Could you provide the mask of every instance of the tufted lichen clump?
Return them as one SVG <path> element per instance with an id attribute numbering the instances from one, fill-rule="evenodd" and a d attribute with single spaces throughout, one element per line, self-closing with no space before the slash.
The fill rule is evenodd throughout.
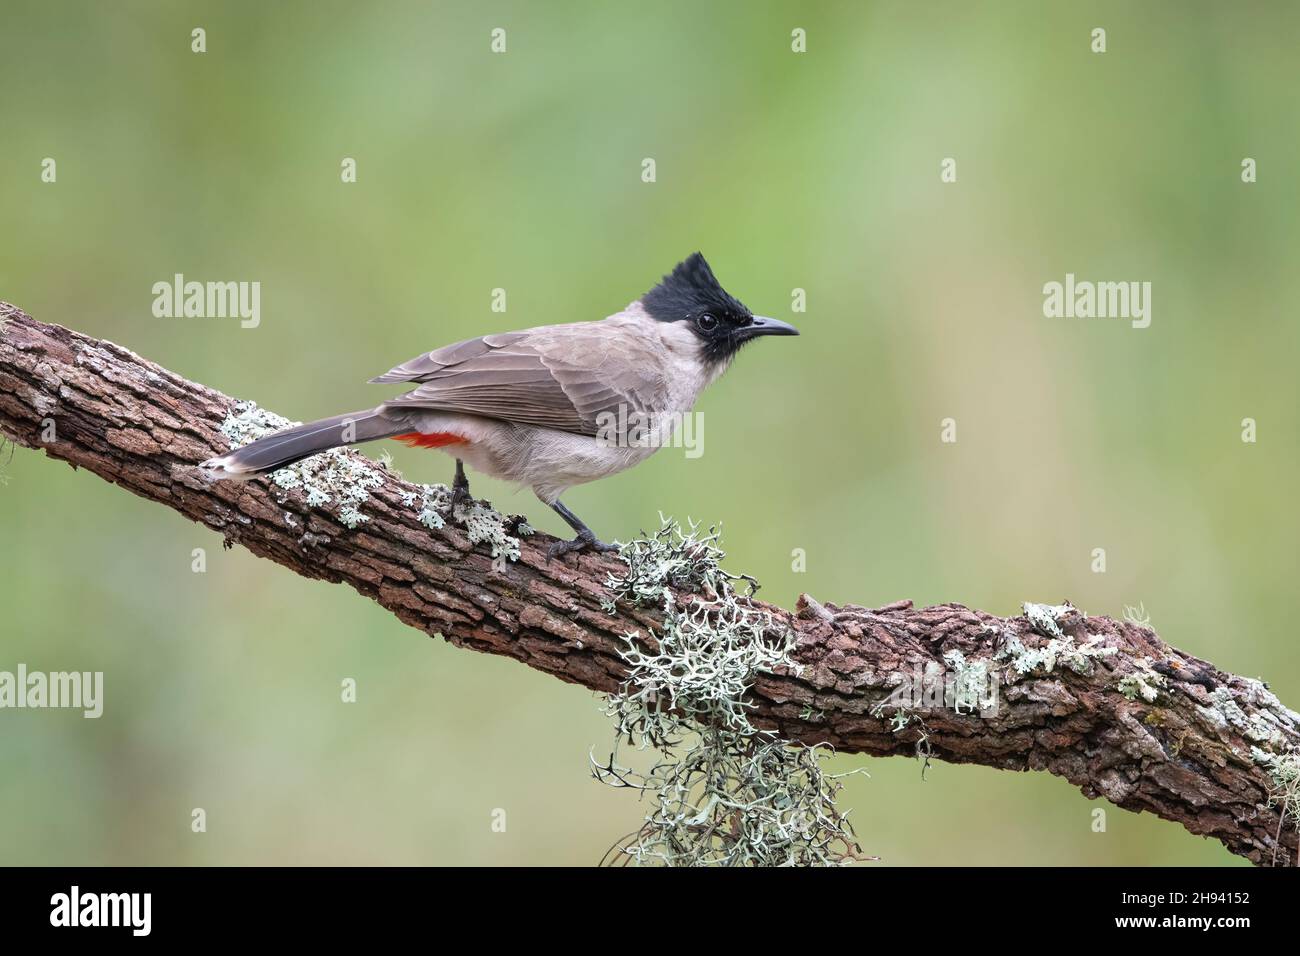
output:
<path id="1" fill-rule="evenodd" d="M 333 507 L 333 513 L 344 526 L 352 530 L 372 519 L 360 509 L 391 472 L 387 465 L 388 457 L 378 462 L 336 448 L 319 453 L 270 473 L 271 482 L 284 491 L 301 491 L 308 507 Z M 507 519 L 482 502 L 474 501 L 458 506 L 455 517 L 462 522 L 472 544 L 489 543 L 493 557 L 504 555 L 513 561 L 520 557 L 520 540 L 507 529 Z M 261 408 L 253 401 L 235 403 L 220 429 L 234 449 L 267 435 L 298 424 Z M 404 505 L 419 508 L 418 519 L 432 530 L 442 529 L 451 498 L 451 491 L 443 485 L 422 485 L 419 492 L 404 492 L 401 497 Z M 516 535 L 532 534 L 532 529 L 521 521 L 516 528 Z M 285 521 L 293 524 L 288 514 Z"/>
<path id="2" fill-rule="evenodd" d="M 1268 752 L 1256 746 L 1251 746 L 1251 758 L 1268 772 L 1274 789 L 1269 794 L 1268 807 L 1279 807 L 1283 821 L 1300 831 L 1300 754 L 1293 750 L 1282 753 Z"/>
<path id="3" fill-rule="evenodd" d="M 617 728 L 613 750 L 607 764 L 592 763 L 595 777 L 608 785 L 637 789 L 651 804 L 641 828 L 610 850 L 606 860 L 621 864 L 688 866 L 842 865 L 863 858 L 849 823 L 833 804 L 843 775 L 826 774 L 820 767 L 830 748 L 793 743 L 752 725 L 747 695 L 759 673 L 799 670 L 791 658 L 796 635 L 775 627 L 770 615 L 733 591 L 734 577 L 722 571 L 716 532 L 699 537 L 695 523 L 686 531 L 666 519 L 658 533 L 620 546 L 628 573 L 611 575 L 607 585 L 619 600 L 662 608 L 665 624 L 649 643 L 630 633 L 622 655 L 630 671 L 619 692 L 606 698 L 606 712 Z M 625 742 L 650 755 L 648 771 L 621 766 L 619 748 Z M 708 600 L 675 601 L 674 589 L 695 592 Z"/>
<path id="4" fill-rule="evenodd" d="M 654 535 L 641 537 L 620 545 L 620 555 L 629 568 L 626 574 L 611 574 L 605 584 L 614 597 L 604 604 L 611 611 L 619 600 L 644 606 L 656 605 L 671 597 L 672 589 L 716 594 L 740 577 L 728 574 L 720 568 L 720 560 L 726 556 L 717 545 L 721 535 L 713 528 L 701 536 L 698 523 L 692 523 L 686 532 L 675 522 L 667 519 L 660 513 L 661 528 Z M 752 579 L 745 578 L 750 584 L 750 594 L 756 589 Z"/>

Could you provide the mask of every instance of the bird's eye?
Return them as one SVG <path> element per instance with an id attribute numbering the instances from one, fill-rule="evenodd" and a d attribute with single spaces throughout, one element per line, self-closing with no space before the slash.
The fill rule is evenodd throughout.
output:
<path id="1" fill-rule="evenodd" d="M 717 318 L 713 315 L 709 313 L 704 313 L 697 318 L 696 324 L 699 329 L 704 332 L 710 332 L 717 328 L 718 324 Z"/>

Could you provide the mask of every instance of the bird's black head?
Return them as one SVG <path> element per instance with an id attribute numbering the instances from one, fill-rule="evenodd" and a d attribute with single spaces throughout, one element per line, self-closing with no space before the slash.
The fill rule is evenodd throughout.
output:
<path id="1" fill-rule="evenodd" d="M 753 314 L 745 305 L 722 288 L 702 254 L 696 252 L 680 263 L 656 286 L 642 297 L 641 304 L 654 319 L 666 322 L 685 322 L 701 341 L 703 358 L 709 363 L 729 360 L 746 342 L 762 335 L 798 335 L 797 329 L 786 323 Z"/>

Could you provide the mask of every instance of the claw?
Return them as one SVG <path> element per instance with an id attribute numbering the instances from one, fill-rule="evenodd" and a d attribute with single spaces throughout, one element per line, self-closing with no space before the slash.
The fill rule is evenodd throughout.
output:
<path id="1" fill-rule="evenodd" d="M 471 495 L 467 484 L 463 485 L 458 484 L 453 486 L 449 504 L 447 508 L 446 518 L 450 519 L 454 518 L 455 513 L 460 506 L 473 503 L 473 499 Z"/>
<path id="2" fill-rule="evenodd" d="M 554 559 L 572 552 L 579 552 L 588 550 L 600 553 L 617 552 L 618 546 L 599 541 L 592 532 L 587 531 L 578 534 L 574 539 L 566 541 L 558 541 L 548 549 L 548 559 Z"/>
<path id="3" fill-rule="evenodd" d="M 457 459 L 455 476 L 452 486 L 450 500 L 443 518 L 449 523 L 455 523 L 455 513 L 460 506 L 467 503 L 472 504 L 473 500 L 470 494 L 469 484 L 464 472 L 462 460 Z"/>

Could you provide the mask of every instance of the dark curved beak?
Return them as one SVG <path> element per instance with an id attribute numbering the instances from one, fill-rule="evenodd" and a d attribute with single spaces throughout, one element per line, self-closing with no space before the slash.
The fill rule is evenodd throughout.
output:
<path id="1" fill-rule="evenodd" d="M 790 324 L 773 318 L 755 315 L 752 319 L 752 323 L 743 329 L 746 339 L 765 335 L 799 335 L 797 328 Z"/>

